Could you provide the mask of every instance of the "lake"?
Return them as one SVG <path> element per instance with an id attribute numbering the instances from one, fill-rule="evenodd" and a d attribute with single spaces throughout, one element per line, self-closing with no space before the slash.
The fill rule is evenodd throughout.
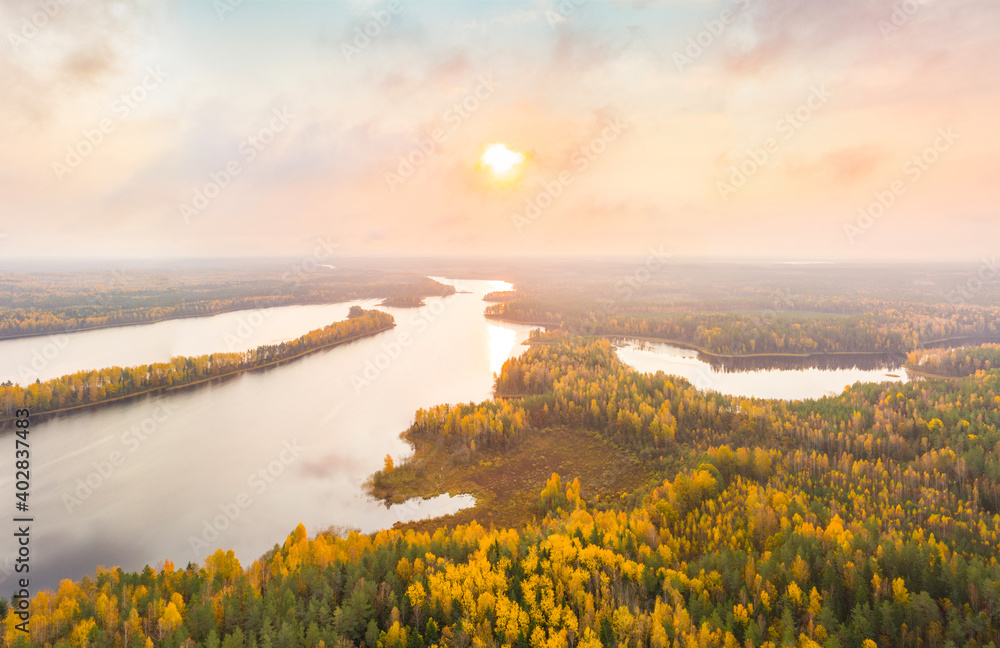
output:
<path id="1" fill-rule="evenodd" d="M 398 463 L 411 452 L 399 436 L 411 423 L 417 408 L 491 398 L 493 377 L 506 359 L 522 352 L 531 327 L 487 320 L 483 315 L 485 293 L 512 288 L 506 282 L 439 279 L 462 292 L 450 296 L 427 298 L 424 308 L 382 308 L 396 318 L 397 328 L 269 369 L 247 373 L 191 389 L 147 397 L 36 422 L 32 429 L 32 587 L 55 587 L 62 578 L 79 579 L 101 565 L 136 570 L 169 559 L 179 566 L 203 559 L 218 548 L 233 549 L 244 565 L 259 557 L 303 522 L 311 534 L 335 525 L 371 531 L 404 521 L 454 512 L 475 502 L 470 496 L 444 496 L 387 507 L 363 494 L 362 485 L 390 453 Z M 227 350 L 226 341 L 246 347 L 293 337 L 345 317 L 350 304 L 289 307 L 68 334 L 62 349 L 42 370 L 45 377 L 79 369 L 167 360 L 172 355 Z M 17 366 L 50 337 L 0 342 L 3 374 L 17 378 Z M 14 436 L 9 431 L 0 437 L 0 456 L 13 457 Z M 0 493 L 14 493 L 11 470 L 0 476 Z M 0 579 L 9 580 L 12 554 L 0 561 Z"/>
<path id="2" fill-rule="evenodd" d="M 683 377 L 699 388 L 735 396 L 795 400 L 821 397 L 840 393 L 846 386 L 859 382 L 877 382 L 907 380 L 907 375 L 902 366 L 904 358 L 877 354 L 859 354 L 855 356 L 816 356 L 808 358 L 762 358 L 729 360 L 703 357 L 696 351 L 665 343 L 633 339 L 615 340 L 616 352 L 620 360 L 638 371 L 652 373 L 658 371 Z"/>
<path id="3" fill-rule="evenodd" d="M 507 358 L 523 353 L 531 326 L 488 320 L 483 315 L 485 293 L 512 288 L 502 281 L 436 279 L 460 291 L 451 296 L 428 298 L 423 308 L 382 308 L 397 320 L 394 329 L 265 370 L 249 372 L 201 386 L 37 421 L 32 431 L 32 587 L 55 587 L 62 578 L 80 579 L 100 565 L 136 570 L 169 559 L 179 566 L 201 561 L 218 548 L 233 549 L 244 565 L 259 557 L 302 521 L 312 534 L 335 525 L 372 531 L 404 521 L 451 513 L 475 503 L 470 495 L 442 496 L 387 507 L 364 494 L 362 485 L 390 454 L 398 464 L 411 452 L 399 436 L 411 423 L 416 409 L 442 403 L 475 402 L 491 398 L 493 378 Z M 0 375 L 19 382 L 25 370 L 43 379 L 69 372 L 112 365 L 134 365 L 223 350 L 239 350 L 292 338 L 345 317 L 350 306 L 375 307 L 376 299 L 321 306 L 292 306 L 117 328 L 0 342 Z M 696 352 L 661 343 L 619 340 L 618 357 L 640 371 L 661 371 L 682 376 L 697 386 L 739 396 L 794 399 L 836 393 L 852 382 L 892 380 L 896 369 L 869 358 L 873 366 L 735 371 L 700 360 Z M 13 555 L 0 556 L 0 588 L 11 576 Z M 0 437 L 0 456 L 13 457 L 14 436 L 9 431 Z M 14 493 L 11 470 L 0 479 L 0 493 Z"/>

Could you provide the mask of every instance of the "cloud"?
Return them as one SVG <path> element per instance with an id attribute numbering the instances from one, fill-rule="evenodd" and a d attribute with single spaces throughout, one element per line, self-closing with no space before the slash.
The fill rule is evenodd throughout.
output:
<path id="1" fill-rule="evenodd" d="M 796 158 L 788 160 L 787 171 L 793 180 L 811 180 L 827 184 L 831 183 L 839 189 L 865 180 L 874 174 L 886 159 L 885 151 L 873 145 L 859 145 L 829 151 L 817 157 L 809 159 Z"/>
<path id="2" fill-rule="evenodd" d="M 120 0 L 116 2 L 77 2 L 70 0 L 53 0 L 47 4 L 31 0 L 6 0 L 0 7 L 0 32 L 6 36 L 9 46 L 0 47 L 0 87 L 4 88 L 6 101 L 0 107 L 0 114 L 7 118 L 37 123 L 50 119 L 57 110 L 92 88 L 109 80 L 122 70 L 137 49 L 149 45 L 151 21 L 161 14 L 163 5 L 153 0 Z"/>
<path id="3" fill-rule="evenodd" d="M 919 187 L 920 199 L 899 204 L 897 219 L 885 223 L 886 236 L 932 200 L 941 220 L 986 212 L 995 199 L 998 62 L 992 51 L 1000 3 L 994 0 L 753 0 L 690 68 L 678 70 L 671 54 L 739 0 L 585 3 L 558 25 L 544 17 L 558 2 L 476 3 L 404 1 L 404 9 L 357 56 L 347 61 L 340 46 L 386 2 L 245 2 L 237 14 L 220 23 L 209 2 L 69 0 L 21 48 L 0 47 L 0 136 L 0 199 L 12 223 L 2 230 L 50 253 L 126 249 L 235 254 L 297 250 L 304 231 L 332 231 L 353 252 L 545 251 L 632 252 L 652 233 L 668 230 L 680 249 L 724 252 L 745 247 L 745 231 L 758 232 L 761 251 L 800 244 L 804 252 L 843 244 L 814 236 L 821 213 L 837 228 L 856 203 L 887 182 L 939 127 L 955 126 L 966 137 Z M 272 108 L 287 106 L 297 117 L 192 226 L 179 219 L 177 206 L 236 154 L 238 144 L 264 126 Z M 717 175 L 777 132 L 775 122 L 796 109 L 819 83 L 835 95 L 730 202 L 718 201 Z M 530 156 L 519 183 L 500 189 L 487 182 L 474 163 L 485 145 L 498 140 Z M 114 130 L 64 183 L 54 179 L 50 164 L 104 118 L 116 119 Z M 141 80 L 144 66 L 158 64 L 169 71 L 168 82 L 126 120 L 119 120 L 110 103 Z M 509 219 L 566 169 L 575 183 L 521 236 Z M 580 149 L 599 136 L 607 118 L 628 119 L 630 130 L 586 166 L 579 164 Z M 38 0 L 0 0 L 0 37 L 22 28 L 39 6 Z M 877 24 L 904 1 L 921 3 L 899 30 L 883 35 Z M 409 179 L 391 191 L 386 179 L 411 154 L 420 159 Z M 436 129 L 445 135 L 425 161 L 417 151 Z M 475 98 L 481 75 L 495 78 L 497 91 Z M 454 107 L 466 100 L 477 107 L 459 120 Z M 55 232 L 42 244 L 33 231 L 38 223 Z M 801 213 L 810 213 L 808 222 L 791 227 Z"/>
<path id="4" fill-rule="evenodd" d="M 992 31 L 988 21 L 1000 17 L 1000 6 L 991 0 L 841 0 L 834 2 L 819 0 L 752 0 L 746 12 L 747 22 L 739 27 L 728 44 L 726 60 L 727 69 L 738 76 L 773 73 L 783 66 L 814 66 L 818 64 L 865 65 L 877 61 L 882 64 L 898 58 L 907 59 L 934 51 L 938 62 L 951 56 L 954 47 L 961 50 L 973 34 Z M 986 41 L 975 45 L 986 56 L 992 58 Z"/>
<path id="5" fill-rule="evenodd" d="M 730 70 L 739 74 L 758 74 L 779 63 L 789 63 L 803 56 L 810 58 L 833 49 L 846 46 L 850 40 L 871 40 L 879 35 L 873 27 L 881 10 L 880 3 L 867 0 L 841 0 L 837 2 L 821 2 L 814 0 L 757 0 L 744 12 L 747 22 L 737 33 L 739 37 L 735 43 L 731 42 L 727 52 L 727 64 Z"/>

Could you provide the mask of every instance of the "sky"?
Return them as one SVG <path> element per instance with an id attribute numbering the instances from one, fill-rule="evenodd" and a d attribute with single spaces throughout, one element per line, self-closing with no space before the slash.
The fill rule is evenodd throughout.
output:
<path id="1" fill-rule="evenodd" d="M 969 260 L 995 253 L 1000 234 L 1000 133 L 995 115 L 1000 102 L 1000 4 L 994 0 L 672 0 L 652 1 L 544 0 L 481 2 L 398 0 L 344 1 L 237 0 L 2 0 L 0 15 L 0 258 L 293 256 L 310 254 L 320 242 L 343 255 L 643 255 L 654 249 L 681 257 L 878 260 L 907 259 Z M 504 173 L 493 172 L 480 157 L 493 144 L 501 144 L 522 161 Z"/>

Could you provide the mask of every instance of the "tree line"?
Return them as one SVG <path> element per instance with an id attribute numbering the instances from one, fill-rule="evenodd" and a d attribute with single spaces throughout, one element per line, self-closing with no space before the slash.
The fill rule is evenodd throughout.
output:
<path id="1" fill-rule="evenodd" d="M 120 271 L 84 271 L 73 273 L 39 273 L 7 274 L 0 286 L 0 339 L 153 322 L 168 319 L 206 316 L 223 312 L 307 304 L 325 304 L 377 297 L 385 298 L 388 305 L 417 305 L 424 297 L 452 295 L 454 288 L 412 273 L 359 270 L 321 266 L 314 258 L 297 264 L 250 268 L 173 269 L 166 271 L 131 269 Z"/>
<path id="2" fill-rule="evenodd" d="M 198 356 L 177 356 L 166 362 L 130 367 L 109 367 L 97 370 L 81 371 L 45 381 L 40 380 L 24 386 L 10 382 L 0 384 L 0 402 L 4 419 L 11 417 L 16 409 L 27 408 L 34 414 L 89 405 L 161 389 L 186 385 L 222 376 L 275 364 L 321 348 L 385 330 L 396 325 L 392 316 L 380 311 L 358 309 L 347 319 L 307 333 L 291 341 L 259 346 L 244 352 L 215 353 Z"/>
<path id="3" fill-rule="evenodd" d="M 941 340 L 969 338 L 1000 339 L 1000 309 L 984 309 L 974 312 L 909 305 L 886 305 L 889 316 L 880 311 L 855 314 L 776 312 L 677 312 L 665 307 L 639 310 L 618 304 L 612 312 L 577 313 L 576 309 L 556 310 L 552 305 L 517 299 L 488 305 L 486 312 L 488 317 L 515 322 L 546 323 L 576 334 L 666 339 L 686 344 L 713 354 L 730 355 L 844 353 L 904 354 Z"/>
<path id="4" fill-rule="evenodd" d="M 988 371 L 994 368 L 1000 368 L 1000 345 L 994 344 L 985 344 L 978 347 L 949 348 L 926 350 L 909 353 L 907 361 L 907 367 L 916 371 L 940 376 L 959 377 L 971 375 L 979 371 Z"/>
<path id="5" fill-rule="evenodd" d="M 553 474 L 538 496 L 544 517 L 517 529 L 487 529 L 475 523 L 428 532 L 394 529 L 368 534 L 322 533 L 311 539 L 301 525 L 264 556 L 246 567 L 222 549 L 199 566 L 147 568 L 139 574 L 110 569 L 34 597 L 31 639 L 15 631 L 8 615 L 4 640 L 8 646 L 316 647 L 503 646 L 533 648 L 797 646 L 801 647 L 996 646 L 1000 640 L 1000 502 L 995 499 L 1000 473 L 1000 369 L 981 370 L 958 379 L 854 385 L 838 396 L 788 403 L 702 392 L 680 378 L 628 370 L 605 341 L 548 335 L 518 358 L 507 361 L 496 381 L 496 400 L 428 409 L 418 415 L 411 432 L 423 441 L 500 453 L 546 425 L 588 427 L 644 460 L 661 475 L 656 484 L 614 501 L 588 497 L 587 483 Z"/>

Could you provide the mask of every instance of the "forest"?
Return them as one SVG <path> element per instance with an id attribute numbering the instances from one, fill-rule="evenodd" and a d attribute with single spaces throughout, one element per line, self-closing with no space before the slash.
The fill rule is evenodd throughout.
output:
<path id="1" fill-rule="evenodd" d="M 376 310 L 364 310 L 356 306 L 351 309 L 348 319 L 309 332 L 291 341 L 259 346 L 245 352 L 223 352 L 192 357 L 178 356 L 167 362 L 131 367 L 109 367 L 98 370 L 87 370 L 22 386 L 9 381 L 0 385 L 0 412 L 10 418 L 17 409 L 26 408 L 37 415 L 49 412 L 98 404 L 163 389 L 181 387 L 240 372 L 274 365 L 320 349 L 383 331 L 395 326 L 392 315 Z"/>
<path id="2" fill-rule="evenodd" d="M 853 265 L 784 266 L 772 264 L 705 264 L 652 260 L 644 264 L 608 262 L 543 270 L 509 270 L 517 292 L 492 298 L 486 314 L 494 319 L 540 324 L 578 334 L 649 338 L 676 342 L 708 354 L 722 355 L 847 353 L 902 354 L 940 343 L 1000 342 L 1000 279 L 977 280 L 975 291 L 966 286 L 977 269 L 962 266 L 892 267 Z"/>
<path id="3" fill-rule="evenodd" d="M 947 306 L 873 304 L 862 314 L 777 312 L 742 313 L 738 312 L 671 312 L 650 307 L 642 310 L 622 304 L 615 312 L 579 315 L 575 309 L 558 311 L 534 306 L 528 301 L 515 300 L 493 304 L 487 308 L 488 317 L 517 322 L 545 323 L 575 333 L 660 339 L 679 342 L 708 353 L 725 355 L 847 353 L 906 353 L 928 344 L 958 338 L 1000 339 L 1000 309 L 957 309 Z"/>
<path id="4" fill-rule="evenodd" d="M 969 347 L 953 349 L 941 349 L 925 350 L 910 353 L 907 360 L 907 367 L 916 371 L 938 376 L 961 377 L 974 374 L 979 371 L 988 371 L 994 368 L 1000 367 L 1000 345 L 994 344 L 985 344 L 978 347 Z"/>
<path id="5" fill-rule="evenodd" d="M 258 263 L 251 267 L 239 264 L 221 266 L 168 268 L 128 267 L 118 270 L 6 273 L 0 278 L 0 339 L 150 322 L 185 317 L 201 317 L 228 311 L 308 304 L 323 304 L 370 298 L 385 298 L 385 305 L 414 306 L 425 297 L 451 295 L 455 289 L 411 272 L 394 272 L 321 266 L 315 258 L 303 261 Z"/>
<path id="6" fill-rule="evenodd" d="M 585 647 L 810 646 L 862 648 L 898 646 L 996 646 L 1000 638 L 1000 430 L 1000 369 L 964 370 L 982 359 L 973 348 L 956 351 L 958 378 L 855 385 L 836 397 L 790 402 L 742 399 L 699 391 L 680 378 L 633 372 L 616 359 L 609 342 L 558 334 L 546 335 L 519 358 L 508 360 L 496 380 L 496 398 L 488 402 L 435 407 L 418 412 L 407 437 L 416 444 L 438 444 L 465 462 L 471 449 L 483 457 L 500 456 L 551 425 L 587 428 L 640 459 L 657 478 L 620 499 L 596 498 L 575 476 L 553 474 L 537 495 L 535 520 L 515 528 L 489 528 L 474 522 L 427 531 L 397 528 L 372 534 L 321 532 L 310 538 L 301 525 L 261 558 L 246 566 L 221 549 L 202 564 L 180 568 L 168 563 L 133 574 L 110 568 L 32 599 L 31 638 L 14 630 L 16 617 L 8 613 L 4 640 L 7 646 L 393 647 L 438 646 Z M 388 479 L 400 473 L 387 459 Z"/>

